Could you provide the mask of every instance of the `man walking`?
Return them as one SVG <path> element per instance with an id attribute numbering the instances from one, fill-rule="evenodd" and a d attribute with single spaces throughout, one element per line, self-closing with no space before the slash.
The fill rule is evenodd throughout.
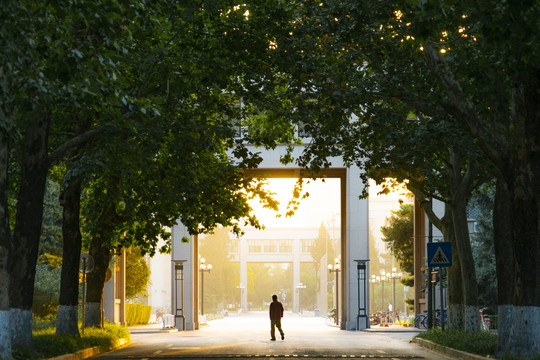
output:
<path id="1" fill-rule="evenodd" d="M 276 341 L 275 332 L 275 328 L 276 326 L 281 335 L 281 339 L 284 340 L 284 333 L 281 327 L 281 320 L 284 311 L 283 306 L 277 299 L 277 295 L 272 295 L 272 302 L 269 308 L 269 313 L 271 324 L 271 341 Z"/>

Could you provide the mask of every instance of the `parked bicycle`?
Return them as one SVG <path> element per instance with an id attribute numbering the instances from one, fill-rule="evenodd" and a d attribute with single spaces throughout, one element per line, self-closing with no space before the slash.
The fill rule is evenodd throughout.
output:
<path id="1" fill-rule="evenodd" d="M 378 312 L 371 313 L 370 316 L 370 324 L 372 325 L 376 325 L 387 326 L 388 324 L 392 324 L 392 317 L 391 312 L 387 311 L 376 311 Z"/>
<path id="2" fill-rule="evenodd" d="M 335 308 L 334 308 L 327 314 L 326 323 L 326 325 L 339 325 L 338 321 L 337 312 Z"/>
<path id="3" fill-rule="evenodd" d="M 428 328 L 428 320 L 427 311 L 424 311 L 424 314 L 419 314 L 415 317 L 414 324 L 415 327 L 420 329 L 424 329 Z M 434 326 L 439 327 L 441 326 L 442 322 L 442 317 L 440 309 L 436 309 L 435 319 L 434 324 Z M 446 325 L 448 318 L 448 313 L 447 309 L 445 309 L 444 314 L 444 322 Z"/>
<path id="4" fill-rule="evenodd" d="M 416 328 L 423 329 L 427 328 L 427 315 L 425 314 L 419 314 L 415 317 L 414 321 L 414 325 Z"/>

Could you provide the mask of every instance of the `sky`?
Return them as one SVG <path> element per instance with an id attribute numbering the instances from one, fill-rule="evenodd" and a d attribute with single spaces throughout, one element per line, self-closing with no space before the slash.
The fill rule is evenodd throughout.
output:
<path id="1" fill-rule="evenodd" d="M 339 227 L 340 221 L 340 180 L 336 178 L 327 178 L 324 182 L 320 179 L 304 185 L 304 189 L 311 193 L 309 197 L 300 201 L 299 208 L 292 217 L 276 217 L 276 211 L 265 209 L 255 198 L 250 203 L 260 221 L 268 229 L 275 227 L 284 227 L 288 228 L 301 227 L 319 227 L 322 221 L 329 227 L 334 225 Z M 383 242 L 380 227 L 384 225 L 387 217 L 391 216 L 392 211 L 399 209 L 399 199 L 406 203 L 412 201 L 407 196 L 407 192 L 404 187 L 385 195 L 377 194 L 382 190 L 382 186 L 377 186 L 374 181 L 370 181 L 369 204 L 369 215 L 371 226 L 375 240 L 375 245 L 382 254 L 387 251 L 386 246 Z M 268 181 L 270 190 L 276 193 L 275 197 L 280 203 L 280 213 L 284 215 L 288 203 L 292 196 L 292 192 L 296 179 L 290 178 L 270 178 Z"/>
<path id="2" fill-rule="evenodd" d="M 260 221 L 266 228 L 279 227 L 316 227 L 320 226 L 321 222 L 330 223 L 334 220 L 339 226 L 340 206 L 340 180 L 336 178 L 326 178 L 323 183 L 322 178 L 304 185 L 304 189 L 311 195 L 305 199 L 301 200 L 295 215 L 291 217 L 285 217 L 288 202 L 292 197 L 292 191 L 297 179 L 289 178 L 269 178 L 269 189 L 277 194 L 273 197 L 280 203 L 280 211 L 281 217 L 276 217 L 277 213 L 274 210 L 264 209 L 257 199 L 253 199 L 250 203 Z"/>

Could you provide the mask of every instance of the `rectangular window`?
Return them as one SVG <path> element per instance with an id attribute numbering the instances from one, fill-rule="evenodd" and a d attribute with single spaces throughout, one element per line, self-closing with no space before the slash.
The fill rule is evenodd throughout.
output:
<path id="1" fill-rule="evenodd" d="M 279 245 L 279 252 L 282 253 L 288 253 L 292 252 L 292 240 L 279 240 L 278 247 Z"/>
<path id="2" fill-rule="evenodd" d="M 256 240 L 249 240 L 248 247 L 248 251 L 251 253 L 259 253 L 263 250 L 260 248 L 262 248 L 261 244 Z"/>
<path id="3" fill-rule="evenodd" d="M 264 243 L 264 252 L 267 253 L 273 253 L 277 252 L 277 244 L 276 240 L 265 240 Z"/>
<path id="4" fill-rule="evenodd" d="M 239 251 L 239 243 L 238 239 L 231 239 L 227 245 L 228 245 L 228 252 L 231 253 L 238 253 Z"/>
<path id="5" fill-rule="evenodd" d="M 314 244 L 314 240 L 312 239 L 305 239 L 303 240 L 302 241 L 302 252 L 305 253 L 310 253 L 312 248 Z"/>

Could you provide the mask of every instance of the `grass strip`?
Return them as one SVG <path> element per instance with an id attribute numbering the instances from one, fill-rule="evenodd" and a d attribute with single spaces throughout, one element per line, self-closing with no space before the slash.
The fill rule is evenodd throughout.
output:
<path id="1" fill-rule="evenodd" d="M 485 331 L 474 333 L 468 333 L 462 330 L 448 329 L 443 331 L 439 328 L 435 328 L 424 332 L 419 333 L 416 337 L 424 339 L 443 346 L 482 356 L 488 356 L 493 357 L 497 348 L 497 336 L 496 334 Z"/>
<path id="2" fill-rule="evenodd" d="M 126 327 L 110 324 L 105 324 L 103 329 L 97 328 L 86 328 L 81 336 L 63 335 L 59 336 L 55 334 L 55 329 L 51 327 L 33 331 L 33 341 L 35 352 L 28 349 L 14 349 L 13 354 L 14 358 L 18 360 L 29 359 L 45 359 L 61 355 L 73 353 L 80 350 L 97 346 L 103 351 L 111 350 L 116 347 L 120 339 L 124 339 L 129 340 L 130 335 Z"/>

